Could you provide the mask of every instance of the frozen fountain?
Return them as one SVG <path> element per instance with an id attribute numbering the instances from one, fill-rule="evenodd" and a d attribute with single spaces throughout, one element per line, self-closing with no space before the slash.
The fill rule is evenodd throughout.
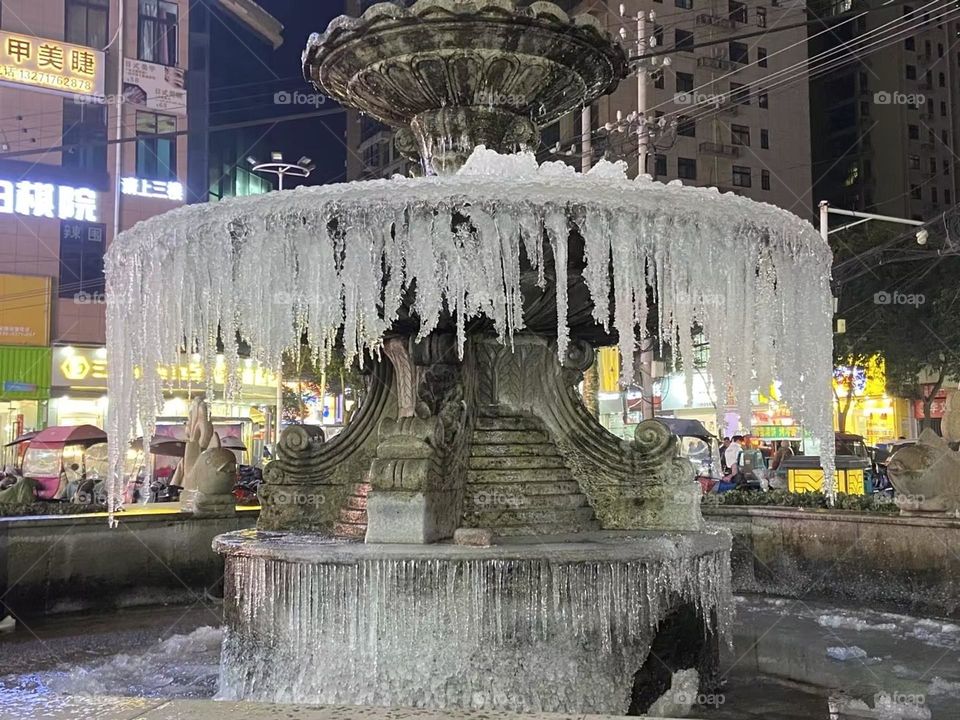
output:
<path id="1" fill-rule="evenodd" d="M 659 337 L 681 359 L 692 358 L 694 326 L 711 341 L 707 373 L 749 417 L 750 393 L 781 379 L 783 397 L 825 448 L 832 448 L 830 251 L 807 223 L 785 211 L 716 190 L 627 179 L 624 165 L 602 161 L 586 176 L 561 163 L 536 164 L 539 127 L 614 89 L 629 70 L 625 53 L 591 16 L 572 18 L 552 3 L 508 0 L 419 0 L 409 7 L 375 4 L 359 18 L 339 18 L 304 51 L 305 76 L 340 102 L 401 129 L 398 144 L 421 161 L 425 176 L 308 188 L 179 209 L 139 224 L 112 244 L 108 259 L 111 438 L 125 438 L 139 422 L 149 437 L 162 392 L 161 366 L 175 362 L 185 343 L 212 369 L 221 342 L 229 377 L 237 370 L 239 337 L 257 360 L 273 368 L 307 336 L 321 361 L 335 343 L 360 359 L 370 378 L 363 405 L 345 431 L 329 442 L 308 427 L 288 427 L 266 472 L 258 531 L 222 535 L 215 544 L 227 565 L 221 696 L 238 699 L 618 714 L 643 712 L 675 682 L 709 685 L 730 613 L 729 537 L 702 524 L 698 490 L 669 430 L 653 420 L 642 423 L 629 443 L 612 436 L 586 412 L 575 390 L 598 345 L 618 342 L 627 360 L 655 314 Z M 113 446 L 112 466 L 120 468 L 120 446 Z M 122 495 L 114 475 L 111 507 Z"/>

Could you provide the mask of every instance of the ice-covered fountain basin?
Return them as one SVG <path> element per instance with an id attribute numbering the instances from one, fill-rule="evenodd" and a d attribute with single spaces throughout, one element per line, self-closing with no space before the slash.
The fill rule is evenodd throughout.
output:
<path id="1" fill-rule="evenodd" d="M 636 329 L 647 326 L 649 288 L 652 292 L 661 336 L 682 358 L 694 355 L 691 328 L 700 328 L 711 346 L 707 372 L 715 388 L 729 387 L 742 416 L 749 417 L 751 391 L 767 391 L 774 380 L 781 380 L 781 396 L 810 433 L 821 440 L 826 470 L 832 455 L 830 250 L 810 224 L 782 209 L 716 190 L 627 179 L 622 165 L 602 162 L 584 176 L 562 163 L 537 164 L 532 155 L 502 156 L 479 148 L 457 175 L 442 178 L 396 179 L 309 188 L 181 208 L 138 224 L 110 246 L 107 259 L 109 351 L 116 360 L 110 379 L 111 396 L 125 399 L 110 416 L 110 437 L 122 438 L 135 430 L 137 413 L 146 433 L 159 413 L 163 382 L 157 367 L 179 363 L 179 348 L 194 342 L 211 378 L 216 364 L 219 332 L 230 376 L 238 369 L 236 337 L 245 339 L 256 361 L 279 368 L 282 351 L 299 348 L 304 331 L 318 347 L 341 331 L 347 350 L 378 349 L 401 312 L 416 318 L 420 336 L 428 335 L 448 312 L 463 341 L 469 320 L 485 316 L 505 341 L 524 325 L 525 267 L 556 292 L 542 303 L 555 313 L 558 355 L 565 357 L 571 316 L 585 308 L 569 306 L 568 269 L 578 274 L 589 291 L 586 317 L 616 332 L 624 357 L 633 357 Z M 111 462 L 119 469 L 121 446 L 115 442 Z M 694 363 L 684 363 L 691 386 Z M 624 363 L 625 380 L 630 380 L 631 363 Z"/>
<path id="2" fill-rule="evenodd" d="M 700 638 L 723 634 L 729 623 L 729 535 L 722 531 L 697 533 L 603 532 L 585 536 L 511 540 L 490 547 L 385 545 L 329 541 L 311 535 L 246 531 L 219 536 L 213 547 L 226 556 L 225 624 L 220 694 L 227 699 L 297 702 L 625 714 L 630 704 L 634 677 L 646 661 L 659 624 L 677 608 L 691 608 L 701 620 Z"/>

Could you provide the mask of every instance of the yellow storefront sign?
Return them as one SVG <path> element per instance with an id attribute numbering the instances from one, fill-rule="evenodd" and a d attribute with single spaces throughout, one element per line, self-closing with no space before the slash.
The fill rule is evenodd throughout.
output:
<path id="1" fill-rule="evenodd" d="M 62 348 L 55 358 L 54 369 L 54 386 L 64 385 L 76 387 L 105 387 L 108 376 L 108 363 L 105 351 L 101 348 Z M 206 377 L 204 367 L 195 361 L 183 364 L 162 366 L 158 368 L 158 374 L 161 379 L 175 387 L 184 385 L 203 386 Z M 238 372 L 242 385 L 246 387 L 270 388 L 275 393 L 276 376 L 271 372 L 251 362 L 242 361 Z M 226 363 L 218 362 L 214 369 L 213 378 L 214 385 L 223 386 L 226 380 Z"/>
<path id="2" fill-rule="evenodd" d="M 69 95 L 80 95 L 88 97 L 102 97 L 104 92 L 104 52 L 88 47 L 13 32 L 0 32 L 0 82 L 9 83 Z"/>
<path id="3" fill-rule="evenodd" d="M 52 297 L 51 278 L 47 277 L 0 274 L 0 345 L 45 346 L 49 344 L 50 316 Z"/>
<path id="4" fill-rule="evenodd" d="M 599 374 L 600 392 L 609 393 L 614 393 L 620 391 L 619 381 L 621 373 L 619 348 L 615 347 L 604 347 L 599 349 Z"/>

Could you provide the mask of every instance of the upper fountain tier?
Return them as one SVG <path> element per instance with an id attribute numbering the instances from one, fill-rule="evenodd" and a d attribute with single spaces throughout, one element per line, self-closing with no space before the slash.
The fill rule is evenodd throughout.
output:
<path id="1" fill-rule="evenodd" d="M 304 76 L 322 92 L 393 127 L 403 128 L 396 141 L 401 150 L 412 157 L 418 153 L 427 174 L 448 174 L 460 167 L 478 144 L 504 153 L 537 146 L 539 128 L 615 89 L 628 70 L 628 60 L 622 48 L 591 15 L 571 17 L 554 3 L 517 0 L 417 0 L 409 8 L 386 2 L 371 6 L 360 18 L 341 16 L 331 23 L 325 33 L 312 35 L 303 56 Z"/>

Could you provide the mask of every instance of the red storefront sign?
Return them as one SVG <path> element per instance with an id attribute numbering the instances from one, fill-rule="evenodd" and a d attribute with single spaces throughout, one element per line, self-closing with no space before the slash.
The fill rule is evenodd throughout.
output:
<path id="1" fill-rule="evenodd" d="M 931 403 L 930 418 L 942 418 L 946 408 L 947 395 L 945 390 L 941 389 L 936 395 Z M 919 420 L 925 418 L 922 400 L 915 400 L 913 404 L 914 406 L 914 417 Z M 923 391 L 925 395 L 932 390 L 933 385 L 923 385 Z"/>

